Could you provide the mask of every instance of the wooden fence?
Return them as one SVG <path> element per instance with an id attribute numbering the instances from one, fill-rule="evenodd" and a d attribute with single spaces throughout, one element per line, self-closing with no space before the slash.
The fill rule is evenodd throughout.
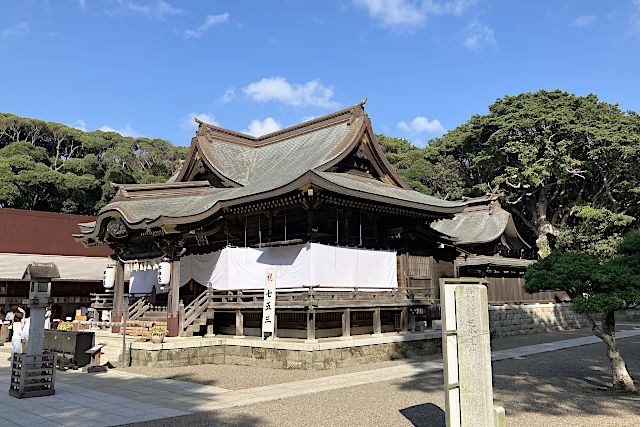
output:
<path id="1" fill-rule="evenodd" d="M 560 302 L 569 301 L 568 295 L 563 292 L 540 292 L 531 294 L 525 292 L 523 288 L 524 282 L 524 278 L 512 277 L 485 277 L 489 282 L 487 286 L 489 304 L 495 305 L 508 304 L 524 304 L 548 302 Z"/>
<path id="2" fill-rule="evenodd" d="M 399 286 L 428 289 L 427 294 L 436 301 L 436 307 L 439 306 L 439 278 L 444 277 L 454 277 L 454 265 L 450 262 L 436 260 L 430 256 L 406 255 L 398 255 L 398 280 Z M 487 284 L 489 304 L 497 305 L 508 304 L 523 304 L 549 302 L 557 302 L 570 301 L 565 292 L 541 292 L 532 294 L 526 293 L 523 289 L 524 279 L 513 272 L 502 274 L 496 273 L 490 277 L 484 277 L 489 283 Z M 434 317 L 439 316 L 434 311 Z"/>

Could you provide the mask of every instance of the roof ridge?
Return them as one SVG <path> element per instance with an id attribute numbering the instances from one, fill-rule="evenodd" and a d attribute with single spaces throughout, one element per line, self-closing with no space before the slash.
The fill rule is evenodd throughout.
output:
<path id="1" fill-rule="evenodd" d="M 247 141 L 224 141 L 227 142 L 234 142 L 248 145 L 256 148 L 286 139 L 290 138 L 292 133 L 298 133 L 295 131 L 308 131 L 308 128 L 318 127 L 319 128 L 323 127 L 328 120 L 334 119 L 348 114 L 354 116 L 354 120 L 357 116 L 364 115 L 364 101 L 346 108 L 313 119 L 308 121 L 296 124 L 274 132 L 257 137 L 217 126 L 207 123 L 195 118 L 195 121 L 208 130 L 227 135 L 231 137 Z"/>

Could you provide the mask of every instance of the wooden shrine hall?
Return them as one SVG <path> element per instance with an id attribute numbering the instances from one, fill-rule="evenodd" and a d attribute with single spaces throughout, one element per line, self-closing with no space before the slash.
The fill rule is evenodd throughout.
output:
<path id="1" fill-rule="evenodd" d="M 112 201 L 99 212 L 95 222 L 80 224 L 81 233 L 73 236 L 87 246 L 107 245 L 113 250 L 116 267 L 112 321 L 120 320 L 125 309 L 123 295 L 128 292 L 123 281 L 125 264 L 140 265 L 165 260 L 171 263 L 171 282 L 167 290 L 167 324 L 171 336 L 201 334 L 259 335 L 265 267 L 278 267 L 276 314 L 278 335 L 314 339 L 321 337 L 409 330 L 414 316 L 423 314 L 433 301 L 432 290 L 436 285 L 440 266 L 452 266 L 458 252 L 454 246 L 457 239 L 429 227 L 436 220 L 451 219 L 465 208 L 466 202 L 441 200 L 412 190 L 394 171 L 377 142 L 362 103 L 258 138 L 200 122 L 186 159 L 177 174 L 164 184 L 115 185 L 118 190 Z M 423 273 L 409 275 L 410 264 Z"/>

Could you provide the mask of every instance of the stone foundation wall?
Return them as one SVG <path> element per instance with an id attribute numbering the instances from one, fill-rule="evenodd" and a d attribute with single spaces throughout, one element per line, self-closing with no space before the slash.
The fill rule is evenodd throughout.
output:
<path id="1" fill-rule="evenodd" d="M 275 345 L 271 348 L 263 346 L 265 342 L 246 343 L 246 345 L 232 344 L 225 341 L 194 346 L 185 345 L 136 343 L 131 348 L 131 366 L 167 367 L 204 364 L 227 364 L 287 369 L 321 370 L 376 362 L 437 353 L 441 352 L 441 339 L 439 333 L 431 333 L 429 338 L 363 345 L 357 344 L 340 346 L 336 348 L 321 348 L 326 346 L 318 346 L 318 349 L 295 349 L 296 346 L 303 348 L 310 345 L 290 343 Z"/>
<path id="2" fill-rule="evenodd" d="M 514 335 L 534 334 L 552 331 L 578 329 L 591 326 L 588 320 L 582 315 L 574 313 L 571 309 L 570 303 L 546 303 L 542 304 L 532 304 L 493 306 L 489 306 L 490 329 L 492 338 Z"/>
<path id="3" fill-rule="evenodd" d="M 615 315 L 616 322 L 620 323 L 627 322 L 631 322 L 635 323 L 640 322 L 640 309 L 631 309 L 627 310 L 617 311 Z"/>

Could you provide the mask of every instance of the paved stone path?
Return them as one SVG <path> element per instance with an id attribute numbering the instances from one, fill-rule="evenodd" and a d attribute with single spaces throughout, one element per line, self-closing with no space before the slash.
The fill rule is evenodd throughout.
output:
<path id="1" fill-rule="evenodd" d="M 314 393 L 408 377 L 442 370 L 442 360 L 417 363 L 406 363 L 386 368 L 356 372 L 234 391 L 193 383 L 164 379 L 159 379 L 131 373 L 113 370 L 106 373 L 92 374 L 69 372 L 57 375 L 55 396 L 17 400 L 4 392 L 0 393 L 0 421 L 2 425 L 44 426 L 85 424 L 94 426 L 119 424 L 151 420 L 239 406 Z M 492 359 L 495 361 L 548 352 L 601 342 L 596 336 L 589 336 L 492 352 Z M 0 384 L 8 385 L 9 377 L 8 362 L 4 361 L 0 365 Z M 619 339 L 640 335 L 640 329 L 620 331 L 615 335 Z"/>

